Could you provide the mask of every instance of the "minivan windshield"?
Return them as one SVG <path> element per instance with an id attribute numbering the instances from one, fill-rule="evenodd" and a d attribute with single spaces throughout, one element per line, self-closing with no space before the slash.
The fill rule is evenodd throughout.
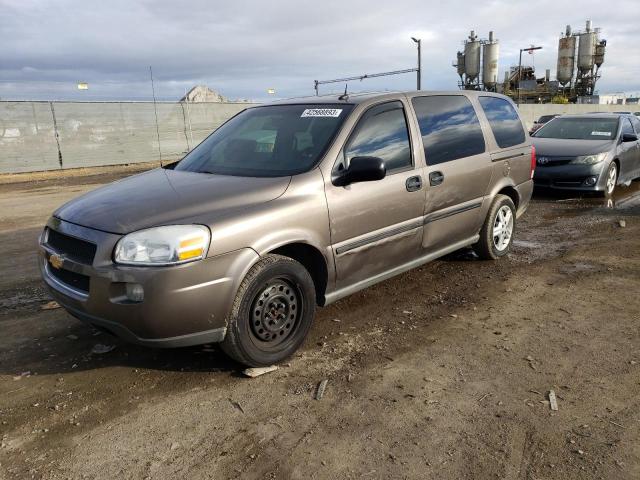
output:
<path id="1" fill-rule="evenodd" d="M 349 104 L 329 105 L 296 104 L 298 105 L 274 105 L 251 108 L 240 113 L 215 131 L 181 160 L 173 169 L 177 170 L 237 176 L 266 177 L 289 176 L 307 171 L 314 166 L 325 152 L 352 108 Z"/>
<path id="2" fill-rule="evenodd" d="M 573 139 L 580 140 L 612 140 L 617 136 L 618 122 L 618 118 L 602 118 L 586 117 L 582 118 L 560 117 L 552 120 L 547 123 L 532 136 L 539 138 Z"/>

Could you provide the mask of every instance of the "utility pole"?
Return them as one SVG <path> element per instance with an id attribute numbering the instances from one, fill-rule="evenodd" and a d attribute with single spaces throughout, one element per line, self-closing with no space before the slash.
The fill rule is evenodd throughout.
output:
<path id="1" fill-rule="evenodd" d="M 520 106 L 520 98 L 521 98 L 520 94 L 521 90 L 520 86 L 521 80 L 522 58 L 522 51 L 526 51 L 531 54 L 533 51 L 542 49 L 544 47 L 538 47 L 532 46 L 528 48 L 520 49 L 519 57 L 519 61 L 517 81 L 517 105 Z"/>
<path id="2" fill-rule="evenodd" d="M 161 149 L 160 140 L 159 128 L 157 112 L 156 100 L 154 84 L 152 69 L 152 66 L 149 66 L 152 90 L 154 110 L 155 116 L 156 127 L 158 146 L 160 166 L 163 166 L 162 161 Z"/>
<path id="3" fill-rule="evenodd" d="M 417 53 L 418 57 L 417 68 L 417 90 L 421 90 L 421 75 L 422 71 L 421 66 L 421 39 L 418 39 L 414 37 L 410 37 L 417 45 Z"/>

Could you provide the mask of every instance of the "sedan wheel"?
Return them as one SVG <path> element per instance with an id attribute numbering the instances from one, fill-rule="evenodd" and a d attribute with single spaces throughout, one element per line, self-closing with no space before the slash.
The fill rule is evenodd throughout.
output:
<path id="1" fill-rule="evenodd" d="M 605 194 L 609 196 L 613 194 L 614 191 L 617 184 L 617 168 L 615 163 L 610 163 L 607 173 L 605 190 Z"/>

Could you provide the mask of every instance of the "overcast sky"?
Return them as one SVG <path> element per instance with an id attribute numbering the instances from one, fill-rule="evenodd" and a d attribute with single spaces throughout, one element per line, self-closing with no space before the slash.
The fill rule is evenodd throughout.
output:
<path id="1" fill-rule="evenodd" d="M 608 43 L 599 92 L 640 91 L 640 0 L 548 0 L 430 1 L 325 0 L 309 2 L 301 0 L 166 1 L 162 0 L 0 0 L 0 99 L 151 99 L 148 65 L 153 65 L 157 98 L 174 101 L 195 84 L 207 84 L 229 98 L 267 99 L 269 87 L 277 90 L 276 98 L 313 94 L 313 80 L 355 75 L 415 67 L 416 50 L 410 36 L 423 38 L 423 89 L 455 89 L 458 78 L 451 63 L 472 28 L 484 39 L 492 29 L 500 42 L 500 78 L 507 67 L 518 63 L 518 49 L 534 44 L 544 47 L 533 56 L 525 55 L 526 64 L 534 62 L 539 77 L 549 67 L 555 76 L 558 37 L 568 23 L 576 30 L 583 29 L 585 20 L 591 19 Z M 415 89 L 415 74 L 349 83 L 350 90 Z M 77 91 L 77 82 L 89 82 L 89 91 Z M 322 92 L 344 89 L 344 85 L 322 88 Z"/>

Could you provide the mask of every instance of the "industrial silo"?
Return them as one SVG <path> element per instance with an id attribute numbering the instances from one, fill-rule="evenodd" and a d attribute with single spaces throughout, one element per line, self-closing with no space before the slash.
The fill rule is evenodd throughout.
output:
<path id="1" fill-rule="evenodd" d="M 468 83 L 472 83 L 476 79 L 477 79 L 480 73 L 481 48 L 481 44 L 474 31 L 471 31 L 469 38 L 465 43 L 464 54 L 465 60 L 464 62 L 466 79 Z"/>
<path id="2" fill-rule="evenodd" d="M 602 40 L 596 45 L 595 49 L 595 53 L 594 62 L 598 68 L 604 63 L 604 59 L 606 46 L 606 40 Z"/>
<path id="3" fill-rule="evenodd" d="M 576 37 L 571 35 L 571 27 L 567 26 L 566 32 L 565 36 L 561 37 L 559 41 L 558 52 L 557 75 L 557 79 L 563 86 L 572 81 L 575 63 Z"/>
<path id="4" fill-rule="evenodd" d="M 459 51 L 457 53 L 457 61 L 456 66 L 457 70 L 457 74 L 462 78 L 465 73 L 465 56 L 463 52 Z"/>
<path id="5" fill-rule="evenodd" d="M 586 23 L 586 30 L 579 35 L 578 56 L 578 70 L 582 73 L 590 72 L 593 68 L 594 64 L 594 59 L 596 52 L 596 46 L 598 42 L 597 33 L 592 28 L 592 23 L 589 19 Z"/>
<path id="6" fill-rule="evenodd" d="M 482 79 L 485 89 L 490 90 L 494 90 L 498 80 L 498 69 L 499 47 L 498 41 L 494 39 L 494 35 L 493 31 L 489 31 L 489 40 L 483 44 L 483 58 Z"/>

